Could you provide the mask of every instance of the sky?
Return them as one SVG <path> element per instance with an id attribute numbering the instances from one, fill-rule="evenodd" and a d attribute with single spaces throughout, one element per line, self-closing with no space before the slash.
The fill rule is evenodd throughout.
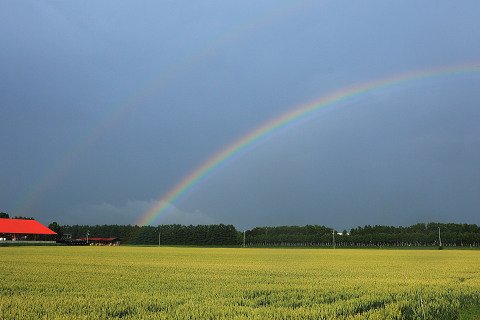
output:
<path id="1" fill-rule="evenodd" d="M 222 150 L 255 129 L 293 109 L 344 88 L 408 72 L 465 64 L 480 65 L 480 1 L 278 1 L 24 1 L 0 1 L 0 210 L 15 216 L 30 216 L 46 224 L 55 221 L 61 224 L 135 224 L 183 179 Z M 279 130 L 213 170 L 151 220 L 150 224 L 234 224 L 239 230 L 263 225 L 325 225 L 341 230 L 368 224 L 406 225 L 430 221 L 480 224 L 480 71 L 439 76 L 388 86 L 321 108 L 304 121 L 296 122 Z"/>

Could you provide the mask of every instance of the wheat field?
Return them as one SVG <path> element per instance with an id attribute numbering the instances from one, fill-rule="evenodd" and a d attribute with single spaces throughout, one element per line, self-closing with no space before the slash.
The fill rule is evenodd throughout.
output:
<path id="1" fill-rule="evenodd" d="M 293 249 L 214 248 L 162 247 L 121 247 L 0 247 L 0 319 L 255 319 L 448 319 L 469 318 L 468 310 L 477 310 L 480 305 L 480 250 L 441 250 Z"/>

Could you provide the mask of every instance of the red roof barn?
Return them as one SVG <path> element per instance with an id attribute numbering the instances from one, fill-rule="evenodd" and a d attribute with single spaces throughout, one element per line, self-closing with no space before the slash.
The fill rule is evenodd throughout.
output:
<path id="1" fill-rule="evenodd" d="M 0 234 L 11 235 L 14 240 L 17 235 L 56 235 L 56 233 L 35 220 L 17 219 L 12 219 L 0 218 Z"/>

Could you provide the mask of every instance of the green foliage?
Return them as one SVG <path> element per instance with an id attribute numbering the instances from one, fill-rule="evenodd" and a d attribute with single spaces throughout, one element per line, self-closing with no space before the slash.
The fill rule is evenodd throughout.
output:
<path id="1" fill-rule="evenodd" d="M 408 227 L 378 226 L 372 226 L 368 225 L 363 227 L 358 227 L 351 230 L 350 236 L 345 239 L 351 243 L 369 243 L 386 246 L 396 245 L 421 246 L 438 246 L 438 230 L 440 227 L 443 246 L 463 246 L 480 245 L 480 227 L 474 224 L 434 223 L 420 223 Z"/>
<path id="2" fill-rule="evenodd" d="M 146 226 L 118 225 L 102 225 L 90 226 L 84 225 L 62 226 L 55 226 L 59 231 L 52 229 L 58 233 L 71 234 L 73 238 L 82 238 L 86 236 L 87 230 L 90 231 L 90 237 L 119 237 L 124 244 L 140 244 L 153 245 L 158 244 L 160 235 L 160 243 L 167 245 L 239 245 L 243 244 L 243 233 L 236 230 L 234 226 L 221 224 L 217 225 L 206 225 L 188 226 L 175 224 L 175 225 Z M 342 247 L 374 246 L 378 247 L 391 246 L 423 246 L 438 247 L 438 228 L 440 227 L 442 234 L 442 245 L 450 247 L 455 246 L 480 246 L 480 227 L 473 224 L 448 224 L 431 223 L 427 224 L 418 224 L 407 227 L 379 226 L 367 226 L 354 228 L 348 234 L 345 229 L 341 234 L 335 234 L 335 241 L 337 246 Z M 257 227 L 246 231 L 246 245 L 251 246 L 332 246 L 332 228 L 316 225 L 308 225 L 304 226 L 291 226 Z"/>
<path id="3" fill-rule="evenodd" d="M 480 301 L 477 301 L 477 304 L 470 304 L 462 306 L 460 312 L 458 319 L 459 320 L 480 320 Z"/>
<path id="4" fill-rule="evenodd" d="M 129 225 L 125 226 L 119 225 L 105 225 L 89 226 L 83 225 L 63 226 L 62 230 L 64 234 L 71 234 L 73 238 L 84 238 L 88 230 L 90 233 L 90 237 L 119 237 L 124 244 L 138 244 L 155 245 L 159 243 L 159 234 L 161 245 L 234 245 L 238 244 L 237 231 L 233 225 L 199 225 L 195 226 L 191 225 L 187 226 L 177 225 L 161 225 L 157 227 L 149 226 L 135 226 Z"/>
<path id="5" fill-rule="evenodd" d="M 32 217 L 16 216 L 15 216 L 10 219 L 17 219 L 32 220 L 36 220 Z M 10 218 L 10 215 L 9 214 L 4 212 L 0 212 L 0 218 L 8 218 L 6 219 Z"/>
<path id="6" fill-rule="evenodd" d="M 324 226 L 312 225 L 307 225 L 305 226 L 287 226 L 265 227 L 257 227 L 251 230 L 246 231 L 246 242 L 253 244 L 260 244 L 264 243 L 270 245 L 280 245 L 290 243 L 326 243 L 331 241 L 332 235 L 332 229 Z"/>
<path id="7" fill-rule="evenodd" d="M 36 219 L 32 217 L 16 216 L 11 219 L 17 219 L 30 220 L 34 220 Z"/>
<path id="8" fill-rule="evenodd" d="M 374 246 L 378 247 L 391 246 L 438 246 L 438 228 L 441 228 L 442 242 L 443 246 L 480 246 L 480 227 L 474 224 L 450 224 L 430 223 L 428 224 L 418 224 L 407 227 L 381 226 L 368 226 L 354 228 L 348 234 L 345 229 L 341 234 L 335 234 L 335 241 L 337 246 L 346 246 L 350 247 L 367 246 Z M 321 226 L 312 226 L 308 225 L 303 227 L 295 226 L 263 227 L 257 227 L 246 232 L 247 244 L 255 246 L 261 245 L 270 246 L 287 246 L 291 245 L 310 246 L 325 246 L 332 245 L 333 240 L 332 233 L 332 228 Z"/>
<path id="9" fill-rule="evenodd" d="M 61 226 L 56 222 L 53 222 L 48 225 L 48 227 L 49 229 L 57 233 L 57 238 L 61 238 L 63 234 L 63 230 Z"/>

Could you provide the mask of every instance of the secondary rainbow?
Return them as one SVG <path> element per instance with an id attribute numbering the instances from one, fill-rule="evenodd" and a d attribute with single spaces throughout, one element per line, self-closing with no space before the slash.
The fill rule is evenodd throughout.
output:
<path id="1" fill-rule="evenodd" d="M 206 58 L 244 37 L 254 33 L 260 28 L 308 6 L 309 2 L 293 2 L 283 6 L 272 5 L 260 15 L 247 20 L 220 34 L 216 37 L 205 43 L 171 65 L 165 70 L 152 78 L 143 82 L 139 87 L 135 88 L 126 97 L 119 97 L 119 103 L 110 107 L 112 111 L 106 112 L 105 117 L 92 126 L 66 149 L 63 153 L 58 156 L 56 161 L 52 163 L 51 167 L 44 172 L 43 176 L 30 186 L 30 188 L 17 204 L 15 211 L 28 214 L 49 191 L 60 183 L 71 168 L 75 166 L 87 149 L 97 141 L 103 135 L 116 126 L 126 117 L 134 112 L 143 105 L 143 100 L 163 90 L 167 85 L 175 80 L 184 72 L 190 69 Z"/>
<path id="2" fill-rule="evenodd" d="M 138 220 L 137 224 L 141 226 L 152 223 L 155 218 L 166 211 L 171 205 L 194 186 L 227 161 L 254 144 L 261 141 L 286 126 L 297 122 L 311 115 L 322 107 L 330 106 L 350 98 L 387 87 L 413 81 L 443 76 L 480 71 L 480 62 L 449 66 L 445 66 L 437 68 L 411 71 L 341 89 L 306 104 L 294 107 L 289 111 L 265 123 L 232 143 L 212 156 L 205 162 L 199 166 L 189 174 L 169 191 L 165 194 Z"/>

